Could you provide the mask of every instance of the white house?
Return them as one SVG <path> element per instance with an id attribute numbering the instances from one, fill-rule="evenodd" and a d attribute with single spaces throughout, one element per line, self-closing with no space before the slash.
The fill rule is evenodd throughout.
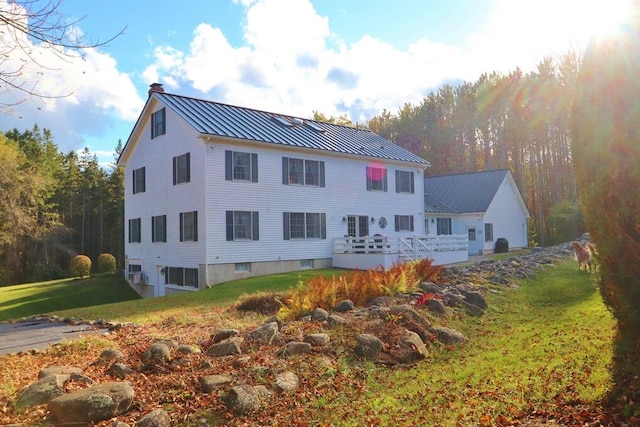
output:
<path id="1" fill-rule="evenodd" d="M 425 189 L 425 227 L 428 235 L 464 234 L 468 236 L 468 250 L 470 255 L 493 253 L 497 238 L 506 238 L 510 249 L 528 247 L 527 220 L 531 216 L 509 169 L 496 170 L 426 177 L 424 181 Z"/>
<path id="2" fill-rule="evenodd" d="M 423 172 L 430 165 L 427 161 L 365 129 L 343 126 L 165 93 L 160 85 L 153 84 L 147 101 L 117 162 L 125 171 L 125 268 L 130 281 L 143 296 L 157 296 L 200 289 L 238 278 L 311 268 L 332 267 L 336 237 L 353 246 L 353 240 L 375 235 L 378 245 L 403 236 L 424 235 Z"/>

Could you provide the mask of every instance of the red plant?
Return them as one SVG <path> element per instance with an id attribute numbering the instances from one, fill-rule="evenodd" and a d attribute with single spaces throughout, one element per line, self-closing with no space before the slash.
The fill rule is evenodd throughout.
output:
<path id="1" fill-rule="evenodd" d="M 428 300 L 436 299 L 438 300 L 442 300 L 442 295 L 440 295 L 432 293 L 424 293 L 416 300 L 416 304 L 421 306 L 426 304 Z"/>

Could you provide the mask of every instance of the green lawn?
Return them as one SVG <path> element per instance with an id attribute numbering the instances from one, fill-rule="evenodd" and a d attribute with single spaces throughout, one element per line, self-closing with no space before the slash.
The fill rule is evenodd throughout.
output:
<path id="1" fill-rule="evenodd" d="M 311 425 L 359 426 L 364 425 L 477 426 L 513 425 L 509 421 L 533 410 L 553 412 L 576 403 L 596 408 L 612 385 L 610 376 L 615 322 L 603 304 L 592 275 L 576 271 L 575 262 L 569 259 L 553 267 L 547 267 L 534 279 L 520 281 L 517 288 L 490 285 L 487 294 L 489 308 L 481 318 L 457 314 L 446 325 L 461 332 L 470 339 L 465 345 L 457 346 L 430 345 L 430 358 L 409 368 L 388 368 L 369 363 L 354 362 L 347 352 L 325 371 L 315 372 L 315 393 L 299 396 L 296 417 L 303 411 L 304 419 Z M 237 301 L 239 296 L 258 291 L 283 292 L 316 274 L 331 275 L 345 274 L 344 270 L 317 270 L 255 278 L 225 283 L 203 291 L 152 299 L 132 299 L 128 286 L 120 277 L 60 281 L 0 288 L 0 315 L 3 320 L 40 313 L 48 313 L 93 319 L 102 318 L 140 323 L 159 321 L 170 317 L 187 322 L 196 314 L 209 313 L 214 306 L 225 306 Z M 105 303 L 125 299 L 129 301 Z"/>
<path id="2" fill-rule="evenodd" d="M 64 279 L 45 282 L 0 287 L 0 321 L 7 321 L 35 315 L 56 312 L 63 310 L 87 307 L 95 307 L 98 312 L 100 306 L 105 304 L 136 299 L 139 297 L 121 276 L 104 276 L 87 279 Z"/>
<path id="3" fill-rule="evenodd" d="M 329 425 L 416 425 L 459 426 L 496 425 L 497 416 L 510 418 L 529 408 L 552 411 L 564 403 L 579 402 L 595 406 L 611 386 L 609 370 L 613 354 L 614 320 L 604 305 L 591 275 L 576 271 L 574 260 L 569 260 L 554 267 L 548 267 L 534 280 L 522 281 L 518 289 L 495 287 L 488 294 L 489 309 L 482 318 L 462 316 L 448 325 L 462 332 L 471 340 L 461 347 L 433 346 L 430 360 L 411 370 L 368 370 L 367 387 L 354 391 L 347 388 L 337 395 L 326 395 L 316 401 L 315 419 L 321 419 Z"/>
<path id="4" fill-rule="evenodd" d="M 106 319 L 114 321 L 142 323 L 155 321 L 164 317 L 173 316 L 178 318 L 187 317 L 191 314 L 205 312 L 209 307 L 229 305 L 235 302 L 242 295 L 260 291 L 284 293 L 290 288 L 296 286 L 300 280 L 305 281 L 316 275 L 345 275 L 349 271 L 334 269 L 311 270 L 257 277 L 224 283 L 205 290 L 158 298 L 140 299 L 122 277 L 115 276 L 92 278 L 82 280 L 70 279 L 5 287 L 0 288 L 0 322 L 40 314 L 55 314 L 65 317 L 72 317 L 88 319 Z"/>

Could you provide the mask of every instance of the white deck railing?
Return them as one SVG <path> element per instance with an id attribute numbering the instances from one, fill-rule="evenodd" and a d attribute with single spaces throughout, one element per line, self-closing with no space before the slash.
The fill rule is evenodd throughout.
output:
<path id="1" fill-rule="evenodd" d="M 416 259 L 430 255 L 434 252 L 453 251 L 468 251 L 468 241 L 466 235 L 438 235 L 436 236 L 411 236 L 394 238 L 386 236 L 360 237 L 339 237 L 333 239 L 333 253 L 356 253 L 363 254 L 374 253 L 378 254 L 383 253 L 399 253 L 411 258 L 417 258 L 413 254 L 425 255 Z"/>
<path id="2" fill-rule="evenodd" d="M 401 237 L 377 236 L 357 238 L 353 237 L 339 237 L 333 239 L 333 266 L 339 268 L 362 269 L 376 268 L 380 266 L 389 268 L 394 264 L 423 259 L 432 259 L 435 265 L 451 264 L 468 260 L 468 241 L 466 235 L 440 235 L 436 236 L 407 236 Z"/>

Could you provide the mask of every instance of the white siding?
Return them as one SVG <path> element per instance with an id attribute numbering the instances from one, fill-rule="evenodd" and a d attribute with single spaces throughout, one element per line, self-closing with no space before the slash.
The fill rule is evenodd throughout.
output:
<path id="1" fill-rule="evenodd" d="M 143 259 L 143 269 L 149 279 L 149 284 L 156 285 L 159 279 L 164 280 L 159 273 L 159 266 L 171 266 L 195 268 L 204 263 L 204 178 L 203 161 L 204 143 L 192 129 L 167 108 L 166 113 L 166 134 L 150 139 L 150 116 L 146 116 L 140 124 L 142 130 L 133 151 L 128 159 L 125 170 L 125 253 L 129 259 Z M 179 242 L 179 213 L 198 210 L 198 242 Z M 173 157 L 181 155 L 190 152 L 190 182 L 173 186 Z M 167 215 L 166 227 L 167 243 L 152 243 L 151 217 L 161 215 Z M 145 166 L 146 192 L 133 194 L 132 183 L 132 171 Z M 128 219 L 141 218 L 141 243 L 128 243 Z M 160 106 L 149 111 L 156 111 Z"/>
<path id="2" fill-rule="evenodd" d="M 506 238 L 509 243 L 509 249 L 516 248 L 524 248 L 528 246 L 527 237 L 527 212 L 523 210 L 523 206 L 517 189 L 512 181 L 507 178 L 503 182 L 497 192 L 493 200 L 484 216 L 484 223 L 493 223 L 493 234 L 494 240 L 491 242 L 486 242 L 485 248 L 488 250 L 493 250 L 495 246 L 495 241 L 499 238 Z"/>
<path id="3" fill-rule="evenodd" d="M 414 215 L 415 234 L 423 235 L 424 231 L 422 207 L 423 190 L 422 169 L 411 164 L 386 163 L 388 184 L 388 192 L 366 191 L 366 166 L 371 163 L 371 159 L 346 158 L 315 150 L 296 150 L 289 147 L 272 147 L 246 142 L 238 145 L 214 140 L 207 151 L 207 176 L 209 183 L 207 188 L 208 246 L 209 263 L 214 264 L 322 258 L 330 258 L 332 254 L 332 237 L 343 236 L 347 233 L 347 227 L 342 218 L 348 215 L 365 215 L 376 219 L 375 224 L 370 224 L 369 234 L 396 235 L 394 228 L 394 214 Z M 282 183 L 282 156 L 325 161 L 325 187 L 286 185 Z M 283 240 L 283 212 L 317 212 L 326 214 L 326 239 Z M 225 214 L 226 210 L 258 211 L 260 215 L 260 241 L 226 241 Z M 259 183 L 225 181 L 225 150 L 249 152 L 258 154 Z M 395 169 L 413 171 L 415 178 L 415 194 L 395 194 Z M 388 225 L 384 230 L 379 227 L 378 221 L 381 216 L 386 217 Z"/>

